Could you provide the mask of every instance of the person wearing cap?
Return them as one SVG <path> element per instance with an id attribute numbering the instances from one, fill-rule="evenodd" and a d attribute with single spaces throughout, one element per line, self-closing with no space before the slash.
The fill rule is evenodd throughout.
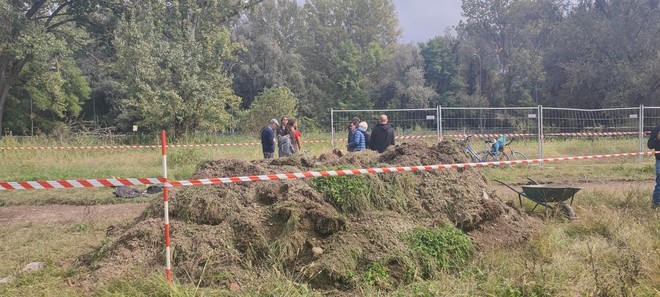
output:
<path id="1" fill-rule="evenodd" d="M 275 132 L 278 126 L 279 126 L 279 122 L 275 119 L 271 119 L 268 124 L 268 125 L 263 128 L 261 132 L 261 137 L 262 149 L 263 155 L 265 159 L 270 159 L 274 157 L 276 139 L 275 141 Z"/>

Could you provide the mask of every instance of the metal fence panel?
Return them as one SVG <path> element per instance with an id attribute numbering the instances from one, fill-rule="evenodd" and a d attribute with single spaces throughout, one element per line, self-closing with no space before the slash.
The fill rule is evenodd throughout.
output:
<path id="1" fill-rule="evenodd" d="M 516 134 L 533 137 L 537 134 L 538 120 L 537 107 L 486 108 L 441 107 L 442 125 L 442 137 L 461 137 L 465 135 L 478 134 Z"/>
<path id="2" fill-rule="evenodd" d="M 348 127 L 353 117 L 357 117 L 362 121 L 367 122 L 370 131 L 378 122 L 380 115 L 384 114 L 388 116 L 389 123 L 395 130 L 397 137 L 414 136 L 412 135 L 425 136 L 432 139 L 437 138 L 437 108 L 427 108 L 425 109 L 398 109 L 376 110 L 331 110 L 332 139 L 333 145 L 338 140 L 345 140 L 348 133 Z"/>

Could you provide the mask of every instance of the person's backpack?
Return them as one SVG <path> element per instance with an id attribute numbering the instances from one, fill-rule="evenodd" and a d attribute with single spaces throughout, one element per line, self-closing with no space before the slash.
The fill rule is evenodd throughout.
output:
<path id="1" fill-rule="evenodd" d="M 283 155 L 284 156 L 288 156 L 292 154 L 293 154 L 293 148 L 290 135 L 285 135 L 280 138 L 280 150 Z"/>
<path id="2" fill-rule="evenodd" d="M 143 194 L 137 189 L 126 186 L 118 186 L 120 187 L 116 187 L 114 192 L 113 193 L 116 197 L 123 198 L 136 198 L 141 196 Z"/>

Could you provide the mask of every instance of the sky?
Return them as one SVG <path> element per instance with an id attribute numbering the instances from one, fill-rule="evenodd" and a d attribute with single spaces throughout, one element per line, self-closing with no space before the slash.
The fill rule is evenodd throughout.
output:
<path id="1" fill-rule="evenodd" d="M 398 12 L 400 25 L 402 32 L 401 42 L 406 43 L 415 43 L 427 41 L 432 38 L 444 34 L 447 27 L 456 26 L 462 18 L 461 0 L 393 0 Z"/>
<path id="2" fill-rule="evenodd" d="M 444 35 L 446 27 L 456 26 L 462 18 L 461 0 L 392 0 L 396 7 L 399 18 L 400 27 L 402 34 L 400 42 L 405 43 L 413 43 L 424 42 L 439 35 Z M 302 4 L 306 0 L 296 0 Z"/>

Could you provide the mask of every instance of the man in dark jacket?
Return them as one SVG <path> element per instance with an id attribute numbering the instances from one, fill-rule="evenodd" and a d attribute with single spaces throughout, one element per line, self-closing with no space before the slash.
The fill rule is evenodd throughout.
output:
<path id="1" fill-rule="evenodd" d="M 369 149 L 377 151 L 380 153 L 384 152 L 389 145 L 395 145 L 395 140 L 394 131 L 392 127 L 388 123 L 388 117 L 384 114 L 379 117 L 379 123 L 374 127 L 372 131 L 370 140 Z"/>
<path id="2" fill-rule="evenodd" d="M 261 137 L 262 149 L 263 155 L 265 159 L 270 159 L 274 157 L 276 139 L 275 141 L 275 131 L 279 125 L 278 121 L 275 119 L 271 119 L 268 124 L 268 125 L 263 128 L 261 132 Z"/>
<path id="3" fill-rule="evenodd" d="M 656 185 L 653 192 L 652 197 L 652 208 L 660 208 L 660 153 L 655 153 L 655 159 Z M 649 138 L 647 145 L 648 149 L 653 149 L 655 152 L 660 151 L 660 139 L 658 139 L 658 135 L 660 131 L 660 125 L 658 125 L 652 129 L 650 133 Z"/>

